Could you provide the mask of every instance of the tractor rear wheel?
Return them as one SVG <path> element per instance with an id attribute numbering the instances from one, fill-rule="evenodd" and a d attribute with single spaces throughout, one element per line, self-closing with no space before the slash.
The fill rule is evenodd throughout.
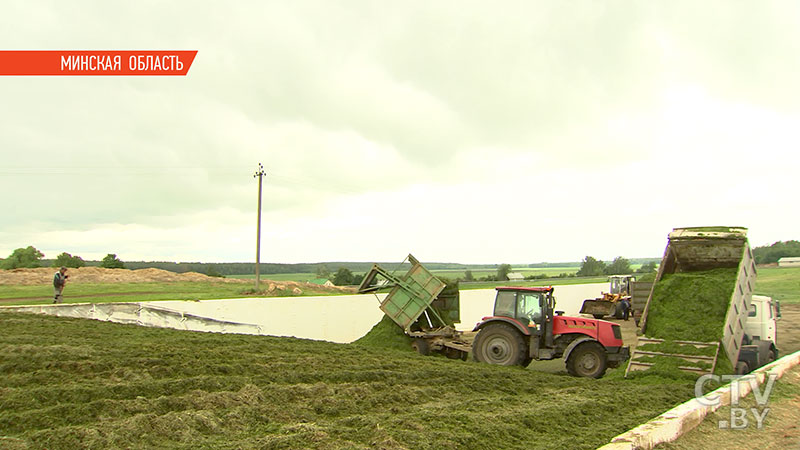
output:
<path id="1" fill-rule="evenodd" d="M 607 367 L 607 360 L 605 348 L 597 342 L 587 342 L 577 346 L 570 354 L 566 362 L 566 367 L 570 375 L 581 377 L 600 378 L 604 375 Z"/>
<path id="2" fill-rule="evenodd" d="M 527 358 L 528 348 L 526 343 L 521 333 L 510 326 L 500 323 L 496 323 L 487 325 L 478 332 L 473 344 L 473 356 L 476 361 L 492 364 L 509 366 L 514 365 L 523 365 Z"/>

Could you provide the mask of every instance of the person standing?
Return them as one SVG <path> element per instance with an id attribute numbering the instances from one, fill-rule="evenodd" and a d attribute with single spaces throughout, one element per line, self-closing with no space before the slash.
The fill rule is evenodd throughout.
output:
<path id="1" fill-rule="evenodd" d="M 54 289 L 54 299 L 53 303 L 62 303 L 63 299 L 62 294 L 64 287 L 68 277 L 66 274 L 67 268 L 62 266 L 59 271 L 55 273 L 53 281 Z"/>

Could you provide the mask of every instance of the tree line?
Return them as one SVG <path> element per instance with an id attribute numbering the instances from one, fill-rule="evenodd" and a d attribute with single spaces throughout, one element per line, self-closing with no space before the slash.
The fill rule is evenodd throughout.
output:
<path id="1" fill-rule="evenodd" d="M 792 240 L 788 241 L 782 241 L 776 242 L 769 246 L 757 247 L 753 249 L 753 256 L 757 264 L 768 264 L 775 263 L 780 259 L 784 257 L 800 257 L 800 241 Z"/>
<path id="2" fill-rule="evenodd" d="M 656 262 L 651 260 L 643 264 L 638 270 L 634 271 L 631 266 L 631 262 L 627 259 L 620 256 L 615 258 L 612 262 L 608 263 L 598 260 L 591 256 L 586 256 L 582 262 L 579 270 L 576 275 L 580 277 L 611 275 L 625 275 L 635 273 L 650 273 L 655 271 L 657 266 Z"/>
<path id="3" fill-rule="evenodd" d="M 87 262 L 79 256 L 63 252 L 54 259 L 49 261 L 44 260 L 44 254 L 33 246 L 15 249 L 10 256 L 4 259 L 0 260 L 0 269 L 10 270 L 20 268 L 37 268 L 48 262 L 51 267 L 57 267 L 78 268 L 87 266 Z M 107 268 L 125 268 L 124 263 L 118 258 L 116 254 L 107 254 L 102 260 L 91 265 Z"/>

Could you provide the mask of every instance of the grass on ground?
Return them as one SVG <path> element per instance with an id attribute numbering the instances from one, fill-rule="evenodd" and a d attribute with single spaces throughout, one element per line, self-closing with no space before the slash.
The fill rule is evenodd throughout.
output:
<path id="1" fill-rule="evenodd" d="M 755 290 L 754 294 L 770 296 L 781 301 L 783 303 L 800 303 L 800 267 L 789 267 L 785 268 L 771 267 L 758 268 Z"/>
<path id="2" fill-rule="evenodd" d="M 4 447 L 56 449 L 150 447 L 173 448 L 278 448 L 352 449 L 561 448 L 595 448 L 616 435 L 691 397 L 693 383 L 657 378 L 629 381 L 620 377 L 625 368 L 613 369 L 601 380 L 575 378 L 512 367 L 495 366 L 438 357 L 423 357 L 409 351 L 365 345 L 349 345 L 297 339 L 190 332 L 123 325 L 96 321 L 2 312 L 0 340 L 0 441 Z"/>

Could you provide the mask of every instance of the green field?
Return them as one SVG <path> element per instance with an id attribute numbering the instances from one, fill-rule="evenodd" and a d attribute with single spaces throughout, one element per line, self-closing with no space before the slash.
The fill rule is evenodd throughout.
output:
<path id="1" fill-rule="evenodd" d="M 260 274 L 261 280 L 267 279 L 277 281 L 287 281 L 306 282 L 310 280 L 318 278 L 316 274 L 312 273 L 286 273 L 284 274 Z M 240 274 L 238 275 L 232 275 L 226 276 L 227 278 L 240 279 L 250 279 L 255 280 L 255 274 Z"/>
<path id="2" fill-rule="evenodd" d="M 192 332 L 132 326 L 89 320 L 0 312 L 0 448 L 17 449 L 129 448 L 400 449 L 593 449 L 609 441 L 612 437 L 693 396 L 693 383 L 658 377 L 622 380 L 624 367 L 610 370 L 602 380 L 576 378 L 515 367 L 494 366 L 438 357 L 424 357 L 410 351 L 296 339 Z"/>
<path id="3" fill-rule="evenodd" d="M 756 285 L 754 290 L 757 295 L 767 295 L 779 300 L 783 303 L 800 303 L 800 268 L 796 267 L 790 268 L 766 267 L 762 268 L 758 268 Z"/>
<path id="4" fill-rule="evenodd" d="M 73 303 L 136 302 L 166 300 L 199 300 L 253 297 L 266 294 L 256 295 L 252 292 L 254 284 L 241 283 L 194 282 L 166 282 L 162 283 L 114 283 L 92 284 L 69 284 L 64 292 L 64 303 Z M 7 305 L 30 304 L 45 304 L 52 303 L 53 288 L 49 286 L 0 286 L 0 304 Z M 302 295 L 337 295 L 322 287 L 304 286 Z M 273 296 L 293 296 L 296 294 L 286 291 L 277 291 L 269 294 Z M 265 283 L 260 288 L 265 289 Z"/>
<path id="5" fill-rule="evenodd" d="M 253 285 L 209 282 L 178 282 L 176 283 L 129 283 L 107 284 L 72 284 L 65 291 L 65 302 L 107 302 L 173 300 L 198 300 L 251 297 L 255 295 L 247 291 L 252 289 Z M 800 268 L 783 268 L 769 267 L 759 269 L 755 293 L 762 295 L 768 295 L 787 303 L 800 303 Z M 51 302 L 52 289 L 49 285 L 41 286 L 0 286 L 0 302 L 7 305 L 20 304 L 45 304 Z M 518 282 L 487 282 L 461 283 L 461 289 L 486 289 L 501 285 L 537 286 L 552 285 L 563 285 L 606 282 L 606 277 L 590 277 L 582 278 L 570 277 Z M 304 281 L 314 274 L 298 273 L 299 274 L 263 275 L 261 280 L 270 279 L 277 281 Z M 306 288 L 302 295 L 332 295 L 328 291 Z M 446 271 L 437 271 L 437 275 L 447 277 Z M 245 278 L 255 276 L 239 276 Z"/>
<path id="6" fill-rule="evenodd" d="M 562 274 L 575 274 L 580 268 L 579 264 L 578 266 L 546 268 L 513 268 L 512 272 L 520 272 L 523 276 L 546 275 L 553 277 L 557 277 Z M 307 281 L 318 277 L 315 273 L 287 273 L 285 274 L 262 274 L 261 277 L 279 281 Z M 465 270 L 461 269 L 440 269 L 438 270 L 431 270 L 435 275 L 452 279 L 465 277 Z M 489 276 L 493 276 L 497 274 L 496 269 L 477 269 L 472 271 L 473 277 L 478 278 Z M 255 274 L 239 274 L 227 276 L 228 278 L 247 279 L 255 279 Z M 635 270 L 642 266 L 634 263 L 631 267 Z"/>

